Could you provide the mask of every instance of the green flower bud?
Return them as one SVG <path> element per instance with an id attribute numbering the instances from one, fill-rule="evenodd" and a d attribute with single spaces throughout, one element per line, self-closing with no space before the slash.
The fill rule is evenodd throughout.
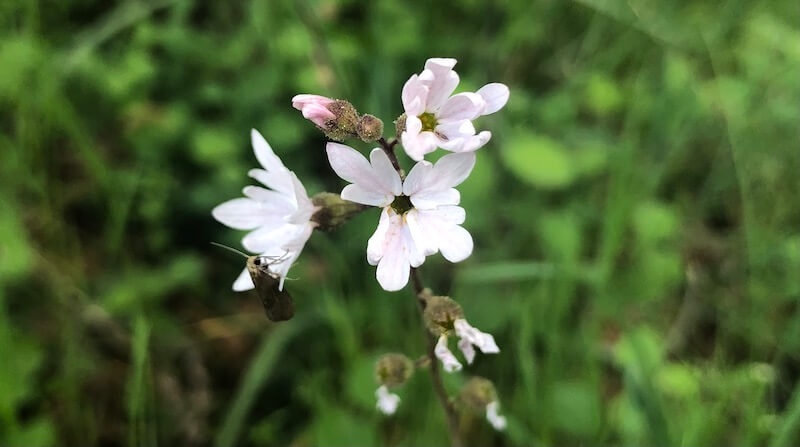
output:
<path id="1" fill-rule="evenodd" d="M 405 113 L 401 114 L 395 121 L 395 126 L 396 134 L 398 138 L 401 136 L 403 131 L 405 131 L 406 125 L 406 119 L 407 117 Z"/>
<path id="2" fill-rule="evenodd" d="M 357 126 L 357 135 L 365 142 L 372 142 L 377 140 L 383 136 L 383 122 L 375 116 L 368 114 L 360 116 Z"/>
<path id="3" fill-rule="evenodd" d="M 328 231 L 336 228 L 343 224 L 360 212 L 367 208 L 367 206 L 348 201 L 341 198 L 338 194 L 326 192 L 322 192 L 313 196 L 311 200 L 317 211 L 312 215 L 311 220 L 319 225 L 318 229 Z"/>
<path id="4" fill-rule="evenodd" d="M 459 395 L 459 399 L 464 407 L 477 412 L 481 412 L 485 411 L 488 404 L 497 401 L 497 394 L 494 386 L 492 382 L 484 378 L 475 376 L 469 379 L 463 386 Z"/>
<path id="5" fill-rule="evenodd" d="M 375 368 L 377 383 L 391 387 L 400 385 L 406 382 L 412 376 L 414 369 L 414 364 L 409 358 L 402 354 L 396 353 L 389 353 L 381 356 L 377 362 Z"/>
<path id="6" fill-rule="evenodd" d="M 334 100 L 331 104 L 327 105 L 327 109 L 336 117 L 326 122 L 326 126 L 322 129 L 329 138 L 336 141 L 343 141 L 347 138 L 357 136 L 358 113 L 352 104 L 344 100 Z"/>
<path id="7" fill-rule="evenodd" d="M 423 317 L 427 328 L 437 338 L 442 335 L 448 335 L 454 331 L 454 321 L 465 318 L 463 310 L 459 304 L 450 298 L 445 296 L 436 296 L 424 293 L 419 296 L 425 303 L 425 308 L 423 313 Z"/>

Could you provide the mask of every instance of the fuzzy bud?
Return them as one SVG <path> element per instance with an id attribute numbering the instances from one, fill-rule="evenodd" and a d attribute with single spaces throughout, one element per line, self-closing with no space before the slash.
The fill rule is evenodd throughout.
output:
<path id="1" fill-rule="evenodd" d="M 375 369 L 377 382 L 382 385 L 390 387 L 401 385 L 407 381 L 413 373 L 414 369 L 414 364 L 409 358 L 402 354 L 394 353 L 389 353 L 381 356 L 377 361 Z"/>
<path id="2" fill-rule="evenodd" d="M 464 384 L 460 392 L 459 397 L 462 404 L 467 408 L 476 412 L 483 412 L 490 403 L 497 401 L 497 394 L 494 386 L 492 382 L 482 377 L 472 377 Z"/>
<path id="3" fill-rule="evenodd" d="M 357 136 L 358 113 L 352 104 L 344 100 L 335 100 L 326 107 L 335 117 L 326 122 L 324 127 L 321 128 L 328 138 L 337 141 L 343 141 L 347 138 Z"/>
<path id="4" fill-rule="evenodd" d="M 450 298 L 445 296 L 437 296 L 426 294 L 421 294 L 419 298 L 425 302 L 425 307 L 423 315 L 426 326 L 431 333 L 436 337 L 443 335 L 448 335 L 454 331 L 454 322 L 459 319 L 463 319 L 464 315 L 463 310 L 459 304 Z"/>
<path id="5" fill-rule="evenodd" d="M 377 140 L 383 136 L 383 122 L 378 118 L 369 114 L 365 114 L 360 117 L 357 126 L 357 133 L 363 142 L 372 142 Z"/>
<path id="6" fill-rule="evenodd" d="M 401 114 L 395 121 L 395 126 L 396 134 L 398 137 L 402 135 L 402 132 L 404 132 L 406 127 L 406 119 L 407 117 L 405 113 Z"/>
<path id="7" fill-rule="evenodd" d="M 367 206 L 348 201 L 341 198 L 338 194 L 326 192 L 322 192 L 313 196 L 311 200 L 317 211 L 311 216 L 311 221 L 316 222 L 319 230 L 328 231 L 337 228 L 349 220 L 357 214 L 367 208 Z"/>

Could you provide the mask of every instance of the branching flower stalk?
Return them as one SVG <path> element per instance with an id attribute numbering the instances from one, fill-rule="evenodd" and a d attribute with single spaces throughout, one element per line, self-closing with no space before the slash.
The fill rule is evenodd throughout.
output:
<path id="1" fill-rule="evenodd" d="M 477 376 L 468 380 L 456 397 L 449 397 L 440 372 L 455 373 L 464 367 L 447 346 L 451 338 L 458 338 L 457 345 L 467 363 L 472 364 L 478 350 L 485 354 L 497 354 L 500 350 L 492 335 L 478 330 L 469 323 L 461 306 L 449 297 L 436 295 L 423 285 L 419 269 L 427 257 L 439 253 L 450 262 L 461 262 L 473 252 L 473 238 L 464 227 L 466 212 L 460 205 L 460 193 L 455 188 L 470 176 L 476 161 L 475 152 L 490 140 L 491 132 L 475 130 L 472 120 L 499 111 L 508 101 L 509 91 L 504 84 L 490 83 L 475 92 L 453 93 L 459 82 L 454 59 L 434 58 L 427 61 L 423 71 L 410 77 L 401 93 L 404 111 L 395 122 L 396 137 L 389 141 L 384 137 L 384 123 L 374 115 L 362 114 L 348 101 L 307 94 L 294 96 L 291 104 L 331 139 L 325 149 L 333 172 L 349 183 L 339 194 L 322 192 L 310 197 L 293 172 L 286 167 L 258 131 L 252 130 L 253 150 L 263 169 L 253 169 L 248 174 L 265 186 L 246 186 L 243 198 L 233 199 L 218 206 L 211 212 L 217 220 L 232 228 L 251 231 L 242 240 L 244 248 L 257 254 L 267 262 L 265 273 L 273 278 L 277 288 L 269 293 L 283 293 L 284 279 L 314 230 L 333 230 L 369 207 L 381 208 L 379 224 L 367 243 L 366 256 L 369 264 L 376 266 L 376 279 L 385 291 L 399 291 L 409 285 L 414 293 L 426 342 L 426 355 L 415 363 L 402 353 L 386 353 L 376 362 L 376 409 L 391 416 L 401 404 L 402 397 L 391 391 L 400 387 L 420 368 L 429 368 L 434 392 L 444 411 L 452 446 L 463 446 L 462 431 L 459 423 L 461 411 L 484 412 L 488 421 L 496 430 L 503 430 L 506 424 L 493 383 Z M 350 138 L 378 144 L 367 157 L 342 142 Z M 239 291 L 260 287 L 247 276 L 247 268 L 234 283 L 233 289 Z M 398 142 L 415 165 L 406 173 L 402 168 L 395 151 Z M 438 148 L 451 152 L 431 164 L 423 157 Z"/>

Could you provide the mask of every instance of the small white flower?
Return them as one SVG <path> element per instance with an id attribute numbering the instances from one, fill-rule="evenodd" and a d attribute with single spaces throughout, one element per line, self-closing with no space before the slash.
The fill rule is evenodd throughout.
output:
<path id="1" fill-rule="evenodd" d="M 445 258 L 452 262 L 461 262 L 472 253 L 473 241 L 469 233 L 461 226 L 465 219 L 465 210 L 457 205 L 460 201 L 460 194 L 453 188 L 466 179 L 474 166 L 475 153 L 450 154 L 443 157 L 434 164 L 424 161 L 419 162 L 413 167 L 403 182 L 387 156 L 379 147 L 372 150 L 369 161 L 357 151 L 346 145 L 328 142 L 327 152 L 330 163 L 337 175 L 351 183 L 342 190 L 341 197 L 346 200 L 383 208 L 378 227 L 368 242 L 367 259 L 371 265 L 377 265 L 376 276 L 382 287 L 389 292 L 402 289 L 408 282 L 410 267 L 417 267 L 424 262 L 425 257 L 440 251 Z"/>
<path id="2" fill-rule="evenodd" d="M 244 197 L 230 200 L 219 205 L 211 211 L 214 218 L 229 227 L 241 230 L 252 230 L 243 238 L 242 243 L 247 251 L 281 259 L 274 264 L 270 265 L 270 269 L 281 277 L 280 284 L 281 291 L 287 273 L 292 264 L 296 260 L 317 224 L 310 220 L 316 209 L 307 194 L 305 189 L 294 173 L 286 168 L 260 133 L 254 129 L 251 132 L 252 145 L 257 159 L 263 168 L 250 170 L 248 175 L 265 185 L 268 189 L 258 186 L 248 186 L 243 189 Z M 233 284 L 233 289 L 238 291 L 251 290 L 254 286 L 246 267 Z"/>
<path id="3" fill-rule="evenodd" d="M 487 333 L 482 332 L 472 326 L 464 319 L 459 319 L 454 322 L 456 336 L 460 338 L 458 345 L 469 365 L 474 361 L 475 353 L 473 346 L 478 348 L 483 354 L 499 353 L 500 351 L 492 335 Z"/>
<path id="4" fill-rule="evenodd" d="M 448 347 L 448 339 L 446 335 L 441 335 L 439 338 L 434 350 L 435 355 L 442 363 L 444 370 L 449 373 L 458 371 L 462 369 L 462 365 L 451 352 Z"/>
<path id="5" fill-rule="evenodd" d="M 451 152 L 467 152 L 474 151 L 486 144 L 492 136 L 488 130 L 477 133 L 471 121 L 481 116 L 493 113 L 501 109 L 509 99 L 509 88 L 502 83 L 489 83 L 474 93 L 470 92 L 461 93 L 451 96 L 459 82 L 459 75 L 453 70 L 456 60 L 451 58 L 431 58 L 426 61 L 424 69 L 421 73 L 412 75 L 403 87 L 402 100 L 406 115 L 406 127 L 401 136 L 401 142 L 407 154 L 416 161 L 422 160 L 425 154 L 432 152 L 438 147 Z"/>
<path id="6" fill-rule="evenodd" d="M 398 395 L 389 392 L 386 385 L 382 385 L 376 390 L 375 394 L 377 401 L 376 408 L 383 413 L 387 415 L 391 415 L 395 413 L 401 399 Z"/>
<path id="7" fill-rule="evenodd" d="M 490 424 L 497 430 L 504 430 L 507 425 L 507 421 L 505 417 L 499 414 L 499 401 L 493 401 L 488 404 L 486 408 L 486 417 Z"/>
<path id="8" fill-rule="evenodd" d="M 485 354 L 499 353 L 500 350 L 491 334 L 482 332 L 472 326 L 464 319 L 458 319 L 454 323 L 456 335 L 459 339 L 458 346 L 462 352 L 469 365 L 473 363 L 475 355 L 475 346 Z M 453 354 L 448 347 L 448 336 L 443 334 L 439 338 L 434 351 L 436 356 L 442 361 L 443 367 L 446 372 L 452 372 L 460 370 L 462 366 Z"/>

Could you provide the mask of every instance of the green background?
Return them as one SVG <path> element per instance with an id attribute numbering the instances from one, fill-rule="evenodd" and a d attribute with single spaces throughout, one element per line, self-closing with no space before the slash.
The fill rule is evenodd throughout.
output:
<path id="1" fill-rule="evenodd" d="M 499 1 L 197 1 L 5 0 L 0 11 L 0 445 L 220 445 L 445 445 L 446 426 L 424 370 L 397 391 L 403 400 L 396 417 L 386 418 L 375 412 L 373 362 L 382 352 L 399 351 L 415 358 L 425 352 L 412 292 L 382 292 L 365 257 L 366 242 L 377 224 L 378 210 L 363 213 L 338 232 L 313 235 L 291 276 L 298 315 L 289 323 L 269 324 L 255 296 L 229 290 L 244 260 L 208 244 L 212 240 L 238 247 L 242 235 L 212 220 L 211 207 L 240 195 L 256 162 L 249 144 L 249 129 L 259 129 L 311 194 L 344 186 L 327 165 L 324 137 L 289 104 L 294 93 L 316 93 L 350 100 L 361 112 L 379 115 L 390 129 L 401 108 L 400 87 L 430 57 L 457 57 L 462 92 L 496 81 L 511 86 L 507 108 L 476 123 L 494 133 L 470 178 L 459 188 L 476 251 L 456 266 L 431 256 L 421 269 L 426 285 L 461 302 L 472 325 L 494 334 L 502 353 L 481 356 L 466 371 L 446 378 L 453 395 L 470 374 L 493 380 L 509 423 L 505 433 L 495 433 L 480 415 L 463 415 L 470 445 L 800 445 L 800 9 L 794 1 L 513 0 Z"/>

